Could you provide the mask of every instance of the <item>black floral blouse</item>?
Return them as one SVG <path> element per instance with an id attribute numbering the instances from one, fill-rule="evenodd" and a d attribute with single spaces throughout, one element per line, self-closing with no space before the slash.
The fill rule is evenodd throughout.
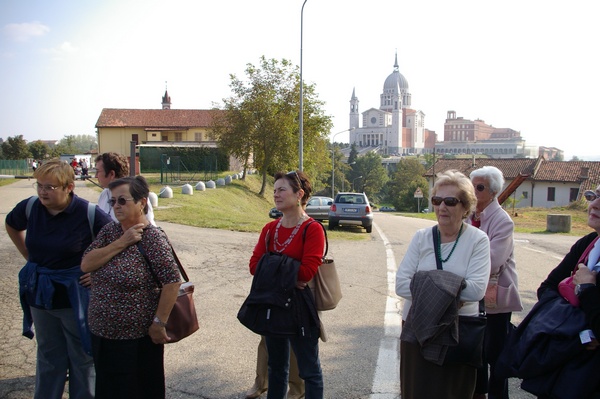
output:
<path id="1" fill-rule="evenodd" d="M 91 273 L 92 283 L 88 317 L 90 330 L 95 335 L 109 339 L 136 339 L 147 335 L 158 305 L 160 292 L 137 245 L 132 245 L 114 257 L 107 264 Z M 164 285 L 180 281 L 180 275 L 165 233 L 150 224 L 144 231 L 141 244 L 152 264 L 152 267 L 160 282 Z M 85 253 L 97 248 L 105 247 L 122 236 L 123 231 L 119 222 L 113 222 L 106 225 L 87 249 Z"/>

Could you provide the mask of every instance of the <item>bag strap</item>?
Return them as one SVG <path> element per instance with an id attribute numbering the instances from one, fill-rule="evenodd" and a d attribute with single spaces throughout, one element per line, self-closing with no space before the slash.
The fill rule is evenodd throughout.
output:
<path id="1" fill-rule="evenodd" d="M 433 240 L 436 262 L 438 270 L 443 270 L 442 264 L 440 259 L 441 257 L 439 251 L 439 247 L 438 245 L 439 241 L 438 231 L 438 227 L 436 224 L 432 229 Z M 483 316 L 486 314 L 485 309 L 485 300 L 483 297 L 479 302 L 479 314 Z M 463 281 L 463 287 L 464 285 L 464 279 Z"/>
<path id="2" fill-rule="evenodd" d="M 141 240 L 137 244 L 138 249 L 144 258 L 145 262 L 147 265 L 158 287 L 162 289 L 162 285 L 152 267 L 152 264 L 141 244 Z M 165 232 L 159 227 L 155 227 L 160 230 L 165 237 L 171 249 L 172 254 L 178 266 L 179 271 L 185 282 L 189 282 L 189 278 L 176 254 L 172 245 L 168 239 Z"/>
<path id="3" fill-rule="evenodd" d="M 325 259 L 328 252 L 328 241 L 327 232 L 325 228 L 321 222 L 314 220 L 313 220 L 308 223 L 303 231 L 302 239 L 303 245 L 305 241 L 306 232 L 311 223 L 317 222 L 322 228 L 325 236 L 325 251 L 322 258 Z"/>
<path id="4" fill-rule="evenodd" d="M 88 207 L 87 214 L 88 222 L 90 227 L 92 242 L 96 237 L 94 232 L 95 214 L 96 205 L 88 202 Z M 26 206 L 26 217 L 28 220 L 35 202 L 38 200 L 38 196 L 33 196 L 28 199 Z"/>
<path id="5" fill-rule="evenodd" d="M 439 244 L 438 227 L 439 226 L 435 225 L 432 230 L 433 240 L 434 249 L 437 268 L 439 270 L 443 270 L 442 264 L 440 258 L 441 260 L 441 255 L 439 252 Z"/>
<path id="6" fill-rule="evenodd" d="M 589 254 L 593 248 L 600 237 L 600 235 L 598 235 L 588 246 L 582 254 L 579 259 L 575 266 L 574 272 L 578 271 L 578 266 L 581 262 L 587 265 L 587 262 Z"/>

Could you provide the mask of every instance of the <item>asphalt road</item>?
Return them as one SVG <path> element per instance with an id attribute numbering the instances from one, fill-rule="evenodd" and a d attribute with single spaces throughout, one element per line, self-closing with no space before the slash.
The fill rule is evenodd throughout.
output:
<path id="1" fill-rule="evenodd" d="M 247 269 L 248 260 L 259 234 L 205 229 L 158 222 L 168 234 L 191 279 L 196 285 L 195 299 L 200 323 L 200 331 L 185 340 L 166 347 L 166 377 L 168 398 L 240 399 L 253 382 L 258 337 L 243 327 L 235 316 L 249 290 L 251 279 Z M 396 388 L 398 354 L 395 349 L 396 337 L 390 338 L 390 322 L 399 319 L 400 302 L 390 290 L 389 280 L 402 257 L 415 230 L 430 225 L 431 221 L 401 217 L 385 213 L 376 213 L 376 227 L 368 240 L 330 240 L 330 252 L 336 261 L 340 275 L 344 296 L 338 308 L 323 314 L 322 319 L 329 336 L 328 342 L 320 344 L 321 358 L 325 381 L 325 397 L 329 399 L 395 399 L 400 397 Z M 35 342 L 21 336 L 21 314 L 18 299 L 17 274 L 24 262 L 3 229 L 0 235 L 0 351 L 0 398 L 21 399 L 32 397 L 35 371 Z M 521 282 L 520 286 L 526 310 L 512 319 L 518 323 L 535 302 L 535 289 L 577 238 L 561 236 L 516 235 L 516 254 Z M 0 217 L 4 218 L 17 202 L 35 193 L 31 185 L 33 181 L 24 180 L 0 188 Z M 95 202 L 99 194 L 98 190 L 86 188 L 82 182 L 77 182 L 76 194 Z M 519 381 L 514 379 L 511 383 L 511 398 L 534 398 L 518 388 Z M 381 370 L 388 372 L 388 380 L 381 384 Z M 387 346 L 391 356 L 381 357 Z"/>

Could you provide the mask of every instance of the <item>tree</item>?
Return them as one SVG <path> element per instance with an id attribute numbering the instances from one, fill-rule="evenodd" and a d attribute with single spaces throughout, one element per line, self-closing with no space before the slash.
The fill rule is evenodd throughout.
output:
<path id="1" fill-rule="evenodd" d="M 56 148 L 60 150 L 59 154 L 78 154 L 87 153 L 94 149 L 98 148 L 96 136 L 92 135 L 65 135 L 59 142 Z"/>
<path id="2" fill-rule="evenodd" d="M 2 143 L 2 152 L 5 159 L 14 160 L 20 160 L 29 158 L 31 155 L 28 148 L 27 144 L 22 135 L 12 137 L 8 137 L 6 141 Z"/>
<path id="3" fill-rule="evenodd" d="M 296 169 L 299 161 L 298 149 L 299 133 L 298 120 L 300 79 L 297 67 L 287 60 L 268 60 L 262 56 L 258 67 L 248 63 L 245 71 L 247 80 L 243 81 L 234 75 L 230 75 L 230 86 L 233 93 L 231 97 L 224 99 L 224 114 L 214 119 L 211 128 L 211 134 L 228 154 L 239 157 L 247 166 L 252 158 L 253 166 L 261 173 L 263 180 L 259 195 L 265 195 L 267 176 L 279 171 Z M 311 154 L 306 159 L 304 170 L 311 176 L 315 177 L 328 168 L 326 145 L 327 141 L 326 134 L 331 128 L 331 117 L 325 115 L 322 109 L 324 103 L 319 100 L 315 92 L 315 85 L 305 85 L 303 90 L 304 116 L 303 132 L 304 154 Z"/>
<path id="4" fill-rule="evenodd" d="M 46 155 L 48 155 L 52 152 L 49 146 L 40 140 L 30 143 L 28 146 L 30 152 L 32 157 L 35 159 L 41 160 L 45 159 Z"/>
<path id="5" fill-rule="evenodd" d="M 365 192 L 371 201 L 376 201 L 376 196 L 387 181 L 388 179 L 387 173 L 385 169 L 382 165 L 382 157 L 374 152 L 368 152 L 365 156 L 359 157 L 356 159 L 353 171 L 359 176 L 353 177 L 353 181 L 356 180 L 354 190 L 358 192 Z"/>
<path id="6" fill-rule="evenodd" d="M 423 165 L 416 159 L 403 159 L 398 165 L 396 172 L 386 186 L 385 190 L 387 200 L 392 203 L 397 210 L 416 212 L 418 207 L 417 201 L 414 197 L 414 193 L 418 187 L 422 190 L 424 198 L 428 198 L 428 185 L 427 181 L 423 176 L 426 171 Z"/>

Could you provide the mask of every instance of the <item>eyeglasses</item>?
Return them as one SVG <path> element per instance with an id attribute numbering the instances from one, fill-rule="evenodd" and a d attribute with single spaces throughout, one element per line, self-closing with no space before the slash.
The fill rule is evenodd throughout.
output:
<path id="1" fill-rule="evenodd" d="M 486 189 L 485 185 L 481 184 L 477 184 L 475 187 L 477 191 L 482 192 Z"/>
<path id="2" fill-rule="evenodd" d="M 432 196 L 431 201 L 434 206 L 439 206 L 443 201 L 446 206 L 453 207 L 457 205 L 458 203 L 463 202 L 459 199 L 454 197 L 446 197 Z"/>
<path id="3" fill-rule="evenodd" d="M 114 207 L 117 203 L 122 206 L 126 205 L 127 201 L 134 201 L 134 198 L 128 198 L 120 197 L 117 199 L 112 198 L 108 200 L 108 204 L 109 203 L 111 207 Z"/>
<path id="4" fill-rule="evenodd" d="M 299 188 L 303 189 L 303 186 L 302 181 L 296 171 L 293 171 L 289 172 L 285 175 L 288 176 L 293 177 L 297 182 L 299 186 Z"/>
<path id="5" fill-rule="evenodd" d="M 61 188 L 61 186 L 47 185 L 40 184 L 36 182 L 37 183 L 33 183 L 32 187 L 38 191 L 43 191 L 52 192 L 58 189 L 59 188 Z"/>
<path id="6" fill-rule="evenodd" d="M 590 202 L 595 200 L 600 197 L 600 195 L 597 194 L 590 190 L 586 190 L 583 195 L 586 199 L 586 200 Z"/>

